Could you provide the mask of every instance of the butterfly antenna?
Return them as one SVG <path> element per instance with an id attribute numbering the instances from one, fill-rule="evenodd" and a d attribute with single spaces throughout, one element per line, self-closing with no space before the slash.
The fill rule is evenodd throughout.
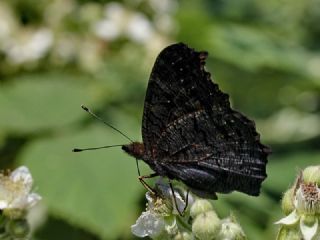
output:
<path id="1" fill-rule="evenodd" d="M 116 147 L 123 146 L 123 145 L 118 144 L 120 145 L 111 145 L 99 147 L 85 148 L 81 149 L 79 148 L 75 148 L 71 151 L 74 152 L 80 152 L 90 150 L 94 150 L 106 148 Z"/>
<path id="2" fill-rule="evenodd" d="M 94 113 L 87 107 L 83 105 L 81 105 L 81 108 L 87 112 L 92 116 L 102 122 L 106 125 L 108 126 L 119 133 L 131 142 L 132 142 L 134 141 L 118 129 L 113 126 L 105 121 Z"/>

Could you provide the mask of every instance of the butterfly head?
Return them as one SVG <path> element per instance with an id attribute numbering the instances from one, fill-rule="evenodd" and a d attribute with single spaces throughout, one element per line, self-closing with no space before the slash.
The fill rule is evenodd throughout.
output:
<path id="1" fill-rule="evenodd" d="M 122 146 L 122 150 L 123 150 L 130 155 L 136 158 L 137 159 L 143 159 L 143 157 L 145 153 L 144 147 L 143 143 L 135 142 L 133 142 L 133 143 L 125 145 Z"/>

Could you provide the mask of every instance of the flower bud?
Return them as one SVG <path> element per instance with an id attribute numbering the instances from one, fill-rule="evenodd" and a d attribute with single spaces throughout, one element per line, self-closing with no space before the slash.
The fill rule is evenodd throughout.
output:
<path id="1" fill-rule="evenodd" d="M 193 240 L 192 234 L 191 234 L 187 232 L 179 232 L 174 238 L 174 240 Z"/>
<path id="2" fill-rule="evenodd" d="M 307 240 L 316 239 L 320 239 L 319 224 L 320 202 L 320 189 L 316 183 L 319 167 L 307 167 L 303 173 L 298 176 L 295 186 L 291 189 L 286 192 L 282 203 L 282 207 L 287 216 L 283 218 L 276 222 L 276 224 L 280 224 L 282 225 L 278 235 L 277 240 L 288 240 L 303 239 Z M 292 200 L 294 208 L 289 215 L 288 213 L 292 207 Z"/>
<path id="3" fill-rule="evenodd" d="M 20 219 L 24 217 L 25 217 L 26 213 L 27 213 L 25 209 L 13 208 L 8 208 L 3 210 L 3 215 L 11 219 Z"/>
<path id="4" fill-rule="evenodd" d="M 197 199 L 193 204 L 191 207 L 190 211 L 190 215 L 192 218 L 196 218 L 199 214 L 207 212 L 213 210 L 213 208 L 211 204 L 208 200 L 202 199 Z"/>
<path id="5" fill-rule="evenodd" d="M 294 209 L 294 203 L 293 205 L 294 197 L 294 190 L 295 189 L 291 188 L 285 192 L 282 199 L 281 206 L 282 209 L 285 215 L 289 215 Z"/>
<path id="6" fill-rule="evenodd" d="M 30 230 L 29 224 L 28 223 L 26 219 L 15 219 L 17 220 L 13 220 L 9 221 L 6 228 L 8 233 L 15 239 L 16 238 L 21 238 L 25 237 L 29 234 Z"/>
<path id="7" fill-rule="evenodd" d="M 192 231 L 195 236 L 197 239 L 206 240 L 211 240 L 215 239 L 219 232 L 221 226 L 220 221 L 220 220 L 217 215 L 213 210 L 211 210 L 197 215 L 193 222 L 192 227 Z"/>
<path id="8" fill-rule="evenodd" d="M 303 170 L 302 177 L 303 175 L 303 181 L 306 183 L 316 183 L 319 187 L 320 185 L 320 166 L 309 166 Z"/>
<path id="9" fill-rule="evenodd" d="M 279 240 L 301 240 L 301 235 L 298 228 L 287 227 L 286 225 L 283 225 L 280 229 L 276 239 Z"/>
<path id="10" fill-rule="evenodd" d="M 301 222 L 302 220 L 304 224 L 308 226 L 310 226 L 314 225 L 314 224 L 317 220 L 317 216 L 313 215 L 302 215 L 301 218 Z"/>
<path id="11" fill-rule="evenodd" d="M 232 216 L 228 218 L 221 221 L 221 229 L 217 238 L 218 239 L 224 239 L 241 240 L 245 240 L 247 239 L 241 227 Z"/>

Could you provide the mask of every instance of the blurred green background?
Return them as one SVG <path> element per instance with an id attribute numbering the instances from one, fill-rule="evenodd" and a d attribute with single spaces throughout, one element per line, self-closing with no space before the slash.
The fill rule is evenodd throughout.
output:
<path id="1" fill-rule="evenodd" d="M 320 0 L 272 0 L 268 1 L 250 0 L 197 0 L 192 1 L 160 0 L 95 1 L 83 0 L 0 0 L 0 168 L 4 169 L 26 164 L 35 178 L 35 190 L 43 196 L 43 201 L 31 212 L 30 220 L 34 229 L 34 239 L 45 240 L 134 239 L 129 229 L 145 206 L 144 194 L 145 190 L 138 181 L 134 159 L 127 156 L 118 148 L 76 154 L 71 152 L 71 148 L 127 143 L 126 139 L 94 119 L 80 109 L 80 104 L 86 104 L 102 117 L 134 139 L 141 140 L 141 120 L 145 92 L 149 75 L 156 56 L 164 47 L 174 42 L 181 41 L 198 50 L 207 50 L 210 54 L 206 66 L 222 90 L 230 94 L 233 106 L 255 120 L 263 142 L 272 146 L 273 152 L 268 165 L 268 179 L 263 183 L 262 194 L 257 198 L 238 193 L 220 195 L 214 206 L 221 217 L 226 217 L 231 210 L 236 215 L 250 239 L 274 239 L 278 228 L 272 223 L 282 216 L 279 201 L 283 192 L 292 184 L 298 171 L 308 165 L 320 163 Z M 149 173 L 148 167 L 142 166 L 143 173 Z"/>

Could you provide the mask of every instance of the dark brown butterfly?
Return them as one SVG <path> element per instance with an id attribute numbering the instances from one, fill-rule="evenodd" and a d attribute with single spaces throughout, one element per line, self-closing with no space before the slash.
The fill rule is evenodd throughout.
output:
<path id="1" fill-rule="evenodd" d="M 182 181 L 196 194 L 203 197 L 216 198 L 215 192 L 226 193 L 236 190 L 254 196 L 259 195 L 261 183 L 267 177 L 266 172 L 267 157 L 270 152 L 269 148 L 260 143 L 260 137 L 255 128 L 255 124 L 245 116 L 231 108 L 228 95 L 222 92 L 217 85 L 211 80 L 210 73 L 206 72 L 204 68 L 207 52 L 193 50 L 183 43 L 178 43 L 167 47 L 159 54 L 152 70 L 146 94 L 142 125 L 142 133 L 143 143 L 135 142 L 121 147 L 130 155 L 147 163 L 155 173 L 151 176 L 158 175 Z"/>

